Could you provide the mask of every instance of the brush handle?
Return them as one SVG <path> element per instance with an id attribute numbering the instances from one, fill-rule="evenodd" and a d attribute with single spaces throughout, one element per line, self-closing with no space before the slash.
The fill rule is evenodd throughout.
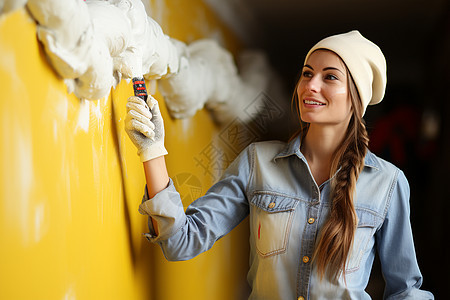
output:
<path id="1" fill-rule="evenodd" d="M 135 77 L 133 78 L 132 79 L 133 83 L 134 95 L 138 97 L 139 97 L 145 101 L 146 101 L 148 96 L 145 83 L 144 78 Z"/>

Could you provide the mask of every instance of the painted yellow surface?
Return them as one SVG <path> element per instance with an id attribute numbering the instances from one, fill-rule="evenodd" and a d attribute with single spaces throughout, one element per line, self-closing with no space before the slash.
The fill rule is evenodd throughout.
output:
<path id="1" fill-rule="evenodd" d="M 53 71 L 36 36 L 36 25 L 25 9 L 0 16 L 0 233 L 0 299 L 164 299 L 239 299 L 245 297 L 246 289 L 245 274 L 247 267 L 247 230 L 245 223 L 216 244 L 213 249 L 188 262 L 169 263 L 165 260 L 158 246 L 150 244 L 141 236 L 146 230 L 147 219 L 137 211 L 144 190 L 144 174 L 135 149 L 124 131 L 125 108 L 126 98 L 132 94 L 132 85 L 123 80 L 107 98 L 95 101 L 80 100 L 68 92 L 63 80 Z M 203 110 L 190 120 L 174 120 L 169 117 L 162 97 L 156 92 L 165 120 L 168 169 L 181 193 L 185 206 L 207 190 L 218 174 L 236 154 L 219 139 L 224 130 L 214 126 L 208 113 Z M 165 33 L 175 38 L 188 42 L 204 37 L 219 37 L 225 47 L 236 53 L 240 44 L 217 20 L 201 0 L 156 0 L 148 3 L 152 15 L 161 25 Z"/>

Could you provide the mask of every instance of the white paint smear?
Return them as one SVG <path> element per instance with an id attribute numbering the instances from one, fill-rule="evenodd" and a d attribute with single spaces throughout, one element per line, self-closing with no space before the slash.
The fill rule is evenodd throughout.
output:
<path id="1" fill-rule="evenodd" d="M 279 76 L 273 71 L 265 54 L 261 51 L 249 50 L 242 52 L 239 58 L 239 69 L 234 63 L 232 55 L 213 40 L 199 40 L 185 47 L 183 56 L 187 58 L 180 61 L 180 71 L 174 76 L 164 78 L 159 81 L 159 88 L 164 97 L 171 115 L 177 118 L 185 118 L 193 116 L 196 111 L 206 106 L 213 114 L 215 121 L 222 124 L 238 117 L 240 121 L 247 122 L 256 116 L 258 112 L 249 113 L 246 109 L 250 106 L 264 108 L 263 101 L 268 99 L 263 94 L 269 95 L 272 101 L 279 101 L 287 99 Z"/>
<path id="2" fill-rule="evenodd" d="M 89 104 L 86 100 L 82 99 L 80 103 L 80 107 L 78 111 L 78 117 L 76 127 L 76 131 L 78 131 L 78 129 L 82 129 L 83 131 L 88 132 L 89 128 L 90 118 L 90 108 Z"/>
<path id="3" fill-rule="evenodd" d="M 69 84 L 78 97 L 92 100 L 102 98 L 108 95 L 112 86 L 116 85 L 123 77 L 128 78 L 141 76 L 145 74 L 147 78 L 160 78 L 172 70 L 176 71 L 178 63 L 175 48 L 156 22 L 149 18 L 141 1 L 133 0 L 88 1 L 30 0 L 27 7 L 39 24 L 37 29 L 38 37 L 43 44 L 52 63 L 57 72 L 64 78 L 74 82 Z"/>
<path id="4" fill-rule="evenodd" d="M 64 78 L 70 92 L 74 92 L 78 98 L 93 100 L 100 99 L 108 95 L 111 89 L 123 78 L 144 77 L 148 80 L 159 79 L 160 86 L 170 112 L 174 118 L 186 118 L 192 116 L 206 105 L 214 114 L 214 118 L 221 123 L 239 115 L 244 122 L 248 117 L 240 113 L 262 92 L 267 92 L 276 80 L 264 55 L 260 53 L 247 53 L 239 73 L 234 61 L 232 55 L 215 41 L 210 39 L 193 42 L 189 45 L 165 35 L 158 23 L 147 15 L 145 7 L 140 0 L 74 0 L 70 1 L 50 0 L 29 0 L 27 5 L 32 15 L 38 23 L 37 30 L 38 39 L 42 42 L 55 70 Z M 276 99 L 281 95 L 271 95 Z"/>

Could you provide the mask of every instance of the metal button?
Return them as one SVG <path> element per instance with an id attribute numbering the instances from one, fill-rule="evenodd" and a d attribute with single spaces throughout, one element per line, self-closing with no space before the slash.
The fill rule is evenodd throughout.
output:
<path id="1" fill-rule="evenodd" d="M 274 208 L 275 207 L 275 203 L 273 202 L 272 202 L 267 206 L 270 208 Z"/>
<path id="2" fill-rule="evenodd" d="M 310 259 L 308 256 L 304 256 L 302 260 L 303 260 L 304 263 L 308 263 Z"/>
<path id="3" fill-rule="evenodd" d="M 298 300 L 304 300 L 304 297 L 300 296 L 299 298 L 298 296 Z"/>
<path id="4" fill-rule="evenodd" d="M 308 221 L 309 224 L 313 224 L 315 221 L 315 219 L 313 218 L 309 218 Z"/>

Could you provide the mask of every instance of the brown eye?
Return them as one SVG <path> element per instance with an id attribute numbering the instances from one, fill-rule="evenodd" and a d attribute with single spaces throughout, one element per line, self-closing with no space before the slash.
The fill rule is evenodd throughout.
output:
<path id="1" fill-rule="evenodd" d="M 308 78 L 312 77 L 312 73 L 309 71 L 304 71 L 302 74 L 303 77 L 307 77 Z"/>
<path id="2" fill-rule="evenodd" d="M 336 76 L 332 74 L 328 74 L 326 77 L 327 80 L 336 80 L 339 78 L 337 77 Z"/>

